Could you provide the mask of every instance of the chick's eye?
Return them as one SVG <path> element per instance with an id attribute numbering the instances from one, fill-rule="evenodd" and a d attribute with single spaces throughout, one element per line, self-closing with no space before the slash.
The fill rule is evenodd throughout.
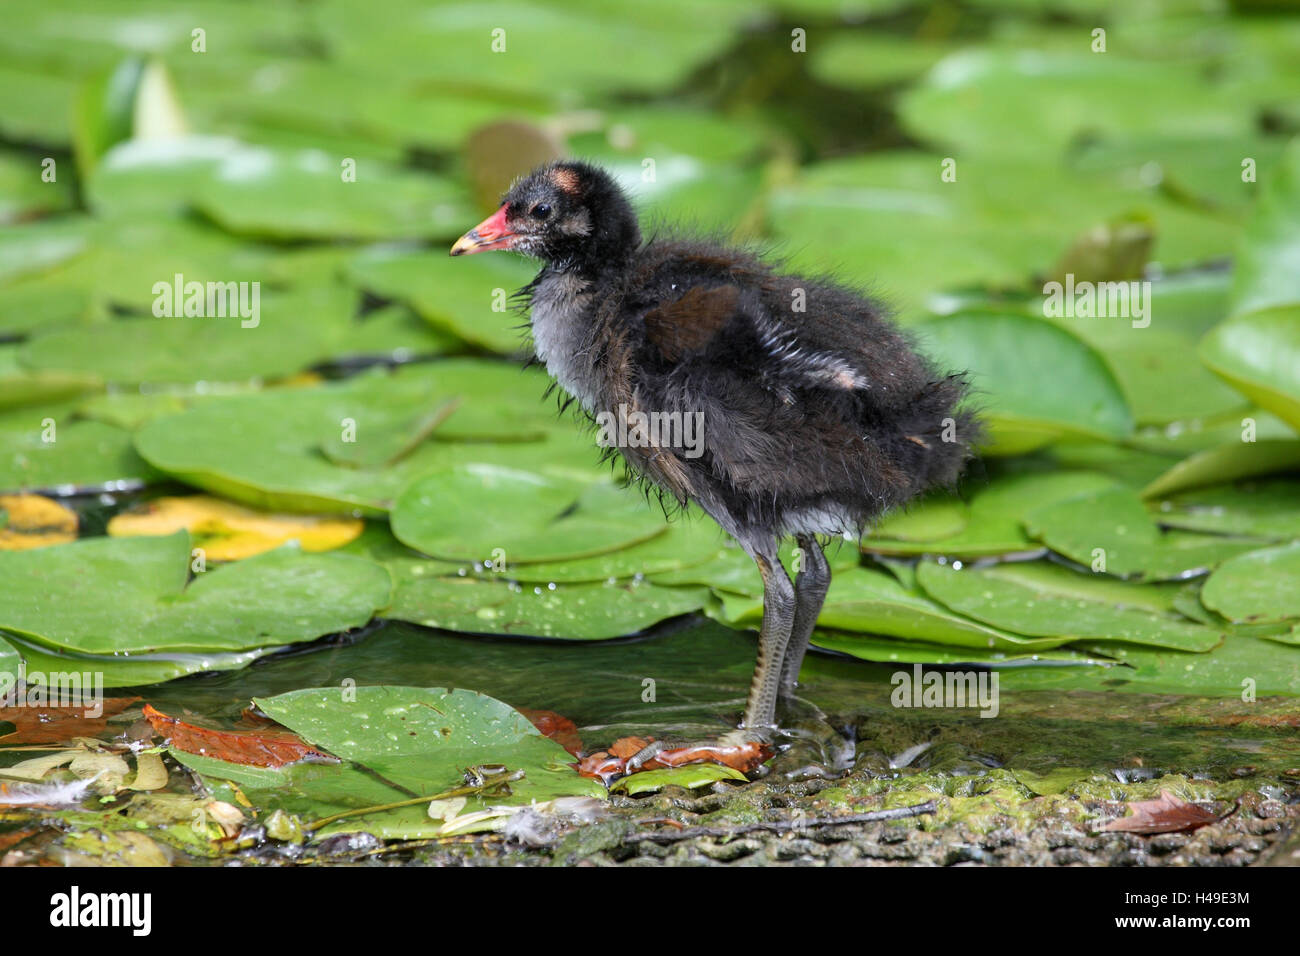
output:
<path id="1" fill-rule="evenodd" d="M 534 206 L 531 211 L 531 215 L 535 218 L 540 220 L 544 220 L 550 216 L 552 210 L 550 206 L 544 203 L 541 203 Z"/>

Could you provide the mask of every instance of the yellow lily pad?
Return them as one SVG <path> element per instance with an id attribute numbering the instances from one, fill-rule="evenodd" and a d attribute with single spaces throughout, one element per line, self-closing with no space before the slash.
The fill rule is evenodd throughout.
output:
<path id="1" fill-rule="evenodd" d="M 0 511 L 7 519 L 0 522 L 0 551 L 29 549 L 70 542 L 77 538 L 78 518 L 76 513 L 55 500 L 34 493 L 13 495 L 0 495 Z"/>
<path id="2" fill-rule="evenodd" d="M 288 514 L 259 511 L 206 495 L 161 497 L 116 516 L 108 522 L 108 535 L 116 537 L 167 535 L 183 529 L 190 531 L 195 547 L 203 549 L 208 560 L 217 561 L 237 560 L 272 550 L 294 540 L 305 552 L 321 552 L 340 547 L 359 536 L 365 524 L 361 519 Z"/>

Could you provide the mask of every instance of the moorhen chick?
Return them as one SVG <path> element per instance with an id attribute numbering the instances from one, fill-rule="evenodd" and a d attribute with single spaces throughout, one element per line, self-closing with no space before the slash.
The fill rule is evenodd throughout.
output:
<path id="1" fill-rule="evenodd" d="M 589 417 L 623 424 L 603 434 L 626 437 L 617 446 L 631 473 L 682 505 L 695 501 L 756 561 L 765 589 L 757 662 L 741 727 L 761 737 L 775 726 L 777 700 L 792 692 L 831 577 L 818 537 L 858 535 L 883 513 L 931 488 L 956 482 L 979 431 L 974 415 L 957 407 L 967 391 L 961 376 L 939 374 L 886 318 L 880 304 L 829 278 L 785 274 L 748 251 L 701 238 L 656 236 L 644 242 L 630 201 L 607 172 L 586 162 L 562 161 L 540 167 L 511 186 L 496 212 L 453 244 L 451 256 L 507 249 L 541 260 L 542 270 L 520 293 L 529 308 L 536 357 Z M 703 447 L 669 447 L 637 431 L 637 412 L 697 416 Z M 778 557 L 778 545 L 790 535 L 804 551 L 793 585 Z"/>

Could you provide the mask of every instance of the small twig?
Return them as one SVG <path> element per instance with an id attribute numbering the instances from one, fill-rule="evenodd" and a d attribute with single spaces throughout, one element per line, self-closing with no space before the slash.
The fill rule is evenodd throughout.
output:
<path id="1" fill-rule="evenodd" d="M 666 843 L 702 837 L 709 838 L 725 838 L 752 832 L 763 831 L 779 833 L 831 826 L 866 823 L 913 817 L 935 812 L 936 804 L 933 800 L 925 803 L 903 808 L 876 811 L 860 814 L 786 821 L 759 822 L 731 827 L 697 827 L 685 828 L 675 832 L 654 832 L 634 834 L 628 837 L 628 842 L 639 842 L 644 841 Z"/>
<path id="2" fill-rule="evenodd" d="M 348 817 L 366 815 L 419 804 L 465 795 L 479 794 L 493 789 L 516 778 L 511 773 L 504 773 L 485 779 L 481 784 L 469 784 L 432 795 L 418 797 L 386 804 L 348 810 L 307 823 L 303 829 L 308 832 L 313 832 L 329 824 Z"/>

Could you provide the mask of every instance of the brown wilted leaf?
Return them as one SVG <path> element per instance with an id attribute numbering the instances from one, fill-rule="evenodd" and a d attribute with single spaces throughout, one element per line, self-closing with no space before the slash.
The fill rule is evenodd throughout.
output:
<path id="1" fill-rule="evenodd" d="M 5 744 L 61 744 L 70 742 L 74 737 L 97 737 L 106 731 L 107 721 L 137 701 L 138 697 L 124 698 L 105 698 L 102 702 L 102 711 L 98 717 L 86 716 L 87 706 L 50 706 L 32 705 L 0 707 L 0 720 L 15 724 L 15 732 L 0 737 Z"/>
<path id="2" fill-rule="evenodd" d="M 773 750 L 767 743 L 747 742 L 733 745 L 705 744 L 685 746 L 665 750 L 645 762 L 638 770 L 649 770 L 680 767 L 687 764 L 706 762 L 716 763 L 744 773 L 754 770 L 773 755 Z M 607 751 L 599 751 L 581 759 L 575 766 L 580 775 L 600 779 L 607 785 L 612 780 L 625 775 L 627 760 L 653 742 L 654 738 L 627 737 L 615 741 Z"/>
<path id="3" fill-rule="evenodd" d="M 1128 802 L 1133 814 L 1110 821 L 1102 827 L 1101 831 L 1126 832 L 1144 835 L 1188 831 L 1217 821 L 1218 817 L 1214 812 L 1192 803 L 1184 801 L 1167 791 L 1161 791 L 1159 798 L 1150 801 Z"/>
<path id="4" fill-rule="evenodd" d="M 581 776 L 598 779 L 607 786 L 614 780 L 624 775 L 626 771 L 626 758 L 612 756 L 606 751 L 601 750 L 582 758 L 574 766 Z"/>
<path id="5" fill-rule="evenodd" d="M 748 772 L 757 768 L 773 754 L 772 747 L 755 741 L 732 745 L 704 745 L 683 747 L 663 751 L 649 763 L 671 768 L 693 763 L 706 762 L 716 763 L 741 772 Z"/>
<path id="6" fill-rule="evenodd" d="M 186 723 L 177 718 L 165 715 L 146 703 L 143 713 L 156 732 L 166 738 L 175 749 L 243 765 L 276 768 L 310 758 L 336 762 L 337 758 L 312 747 L 296 735 L 286 730 L 272 730 L 248 732 L 214 730 Z"/>
<path id="7" fill-rule="evenodd" d="M 558 743 L 573 756 L 577 756 L 582 749 L 582 742 L 574 722 L 553 711 L 545 710 L 535 710 L 521 707 L 517 708 L 540 732 Z"/>

